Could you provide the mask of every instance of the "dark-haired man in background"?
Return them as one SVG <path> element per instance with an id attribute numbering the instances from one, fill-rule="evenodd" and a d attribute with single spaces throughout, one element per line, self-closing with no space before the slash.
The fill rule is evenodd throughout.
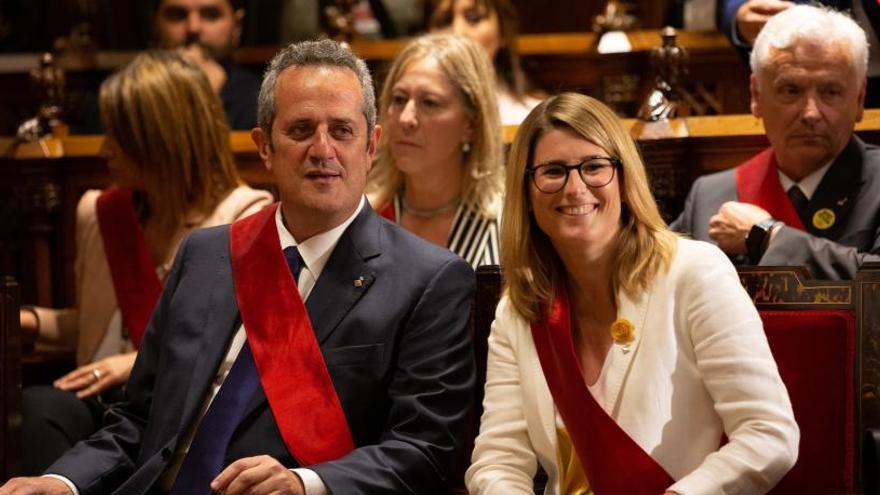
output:
<path id="1" fill-rule="evenodd" d="M 159 48 L 180 49 L 199 63 L 207 75 L 213 87 L 220 96 L 232 129 L 252 129 L 256 124 L 256 101 L 260 83 L 259 78 L 253 73 L 234 64 L 231 59 L 232 51 L 239 45 L 245 13 L 243 0 L 157 0 L 153 21 L 154 37 Z"/>

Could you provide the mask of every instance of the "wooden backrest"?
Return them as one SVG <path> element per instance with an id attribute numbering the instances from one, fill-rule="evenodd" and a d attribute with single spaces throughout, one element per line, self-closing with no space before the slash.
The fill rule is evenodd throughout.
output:
<path id="1" fill-rule="evenodd" d="M 19 311 L 20 303 L 18 286 L 12 277 L 1 277 L 0 282 L 0 482 L 18 474 L 21 468 L 21 441 L 20 437 L 21 419 L 21 340 Z"/>
<path id="2" fill-rule="evenodd" d="M 500 298 L 501 288 L 501 278 L 499 265 L 485 265 L 477 268 L 476 273 L 477 283 L 470 320 L 470 328 L 474 350 L 476 369 L 476 376 L 473 405 L 468 423 L 464 433 L 463 442 L 459 457 L 453 466 L 450 482 L 450 493 L 459 494 L 467 494 L 464 484 L 464 473 L 469 465 L 474 445 L 474 441 L 479 431 L 485 380 L 486 378 L 487 342 L 496 307 Z"/>
<path id="3" fill-rule="evenodd" d="M 496 308 L 501 296 L 502 284 L 501 271 L 499 265 L 483 265 L 476 270 L 477 282 L 473 312 L 473 336 L 477 373 L 477 382 L 475 402 L 481 412 L 484 393 L 483 385 L 485 384 L 488 346 L 488 339 Z M 476 418 L 476 432 L 479 426 L 479 414 Z"/>

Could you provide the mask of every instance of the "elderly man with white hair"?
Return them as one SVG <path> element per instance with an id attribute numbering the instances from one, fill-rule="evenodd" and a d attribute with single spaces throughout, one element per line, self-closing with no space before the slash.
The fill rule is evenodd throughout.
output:
<path id="1" fill-rule="evenodd" d="M 691 188 L 683 212 L 670 228 L 716 244 L 738 262 L 765 265 L 804 265 L 817 279 L 851 279 L 862 262 L 880 260 L 880 148 L 864 144 L 854 133 L 855 123 L 862 119 L 865 95 L 868 48 L 865 33 L 852 19 L 839 12 L 823 7 L 795 6 L 772 17 L 756 39 L 750 62 L 753 72 L 750 85 L 752 114 L 762 119 L 771 147 L 733 169 L 699 178 Z"/>

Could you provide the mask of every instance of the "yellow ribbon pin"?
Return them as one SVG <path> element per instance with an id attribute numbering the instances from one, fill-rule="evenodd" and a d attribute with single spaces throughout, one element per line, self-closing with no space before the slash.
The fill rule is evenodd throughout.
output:
<path id="1" fill-rule="evenodd" d="M 824 230 L 829 228 L 833 226 L 836 220 L 836 215 L 831 209 L 827 208 L 822 208 L 814 213 L 812 220 L 813 224 L 817 229 Z"/>
<path id="2" fill-rule="evenodd" d="M 628 345 L 634 340 L 635 334 L 635 327 L 627 318 L 619 318 L 611 324 L 609 331 L 614 342 L 620 345 Z"/>

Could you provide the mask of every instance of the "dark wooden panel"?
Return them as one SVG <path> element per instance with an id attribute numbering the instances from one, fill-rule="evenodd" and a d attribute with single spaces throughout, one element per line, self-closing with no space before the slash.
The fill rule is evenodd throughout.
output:
<path id="1" fill-rule="evenodd" d="M 20 283 L 23 302 L 64 308 L 74 303 L 75 208 L 78 199 L 86 189 L 105 187 L 111 180 L 103 162 L 98 156 L 102 136 L 72 136 L 59 141 L 64 157 L 54 159 L 40 158 L 40 146 L 30 147 L 37 157 L 24 159 L 0 158 L 0 225 L 0 271 L 15 276 Z M 684 199 L 694 179 L 700 175 L 733 167 L 767 146 L 760 121 L 749 115 L 715 117 L 695 117 L 658 124 L 647 124 L 632 120 L 623 120 L 640 145 L 654 193 L 667 220 L 674 218 L 681 210 Z M 273 177 L 263 166 L 247 132 L 232 132 L 230 140 L 242 178 L 253 186 L 275 192 Z M 880 110 L 867 110 L 857 133 L 868 142 L 880 143 Z M 7 155 L 11 139 L 0 138 L 0 156 Z M 517 129 L 509 126 L 505 131 L 505 140 L 509 143 Z"/>
<path id="2" fill-rule="evenodd" d="M 20 301 L 17 283 L 9 276 L 0 276 L 0 484 L 5 480 L 21 472 L 21 378 L 21 334 L 19 320 Z"/>
<path id="3" fill-rule="evenodd" d="M 627 33 L 632 49 L 629 53 L 600 54 L 596 51 L 598 35 L 585 31 L 587 25 L 576 28 L 576 32 L 519 35 L 518 42 L 524 67 L 536 89 L 551 93 L 563 90 L 574 90 L 595 96 L 610 104 L 623 116 L 634 116 L 642 94 L 651 83 L 650 49 L 662 43 L 657 29 L 631 31 Z M 748 69 L 720 33 L 679 32 L 679 43 L 691 51 L 690 81 L 692 86 L 699 83 L 721 102 L 722 113 L 742 113 L 748 111 Z M 66 120 L 76 132 L 94 132 L 99 128 L 96 103 L 97 88 L 108 73 L 132 59 L 137 51 L 100 51 L 61 54 L 57 63 L 67 71 Z M 6 110 L 0 114 L 0 135 L 14 134 L 17 124 L 35 112 L 36 104 L 29 88 L 28 70 L 37 66 L 38 54 L 0 55 L 0 106 Z M 352 43 L 353 50 L 366 60 L 373 71 L 377 88 L 381 88 L 387 66 L 408 40 L 400 39 L 381 41 L 361 41 Z M 259 74 L 278 49 L 278 46 L 243 47 L 235 52 L 234 60 Z"/>

